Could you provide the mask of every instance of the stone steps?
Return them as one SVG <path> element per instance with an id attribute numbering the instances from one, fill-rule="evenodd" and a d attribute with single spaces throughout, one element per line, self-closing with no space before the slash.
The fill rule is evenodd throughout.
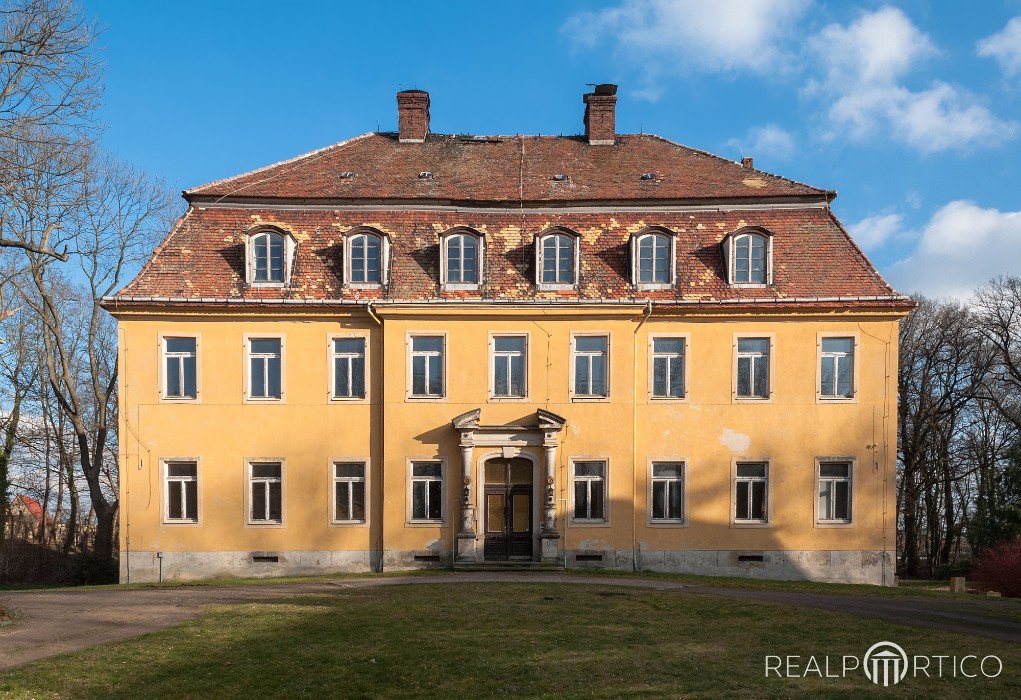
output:
<path id="1" fill-rule="evenodd" d="M 455 562 L 453 568 L 457 571 L 508 571 L 512 572 L 523 571 L 565 571 L 564 564 L 526 561 L 483 561 L 481 562 Z"/>

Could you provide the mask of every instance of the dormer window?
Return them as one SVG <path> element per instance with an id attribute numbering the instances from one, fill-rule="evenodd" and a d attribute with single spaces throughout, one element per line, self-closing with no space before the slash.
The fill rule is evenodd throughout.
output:
<path id="1" fill-rule="evenodd" d="M 274 230 L 262 230 L 249 234 L 247 244 L 247 280 L 249 284 L 264 286 L 282 286 L 288 283 L 290 263 L 294 248 L 293 239 L 281 232 Z"/>
<path id="2" fill-rule="evenodd" d="M 674 236 L 663 230 L 643 231 L 631 238 L 632 281 L 637 287 L 647 289 L 665 288 L 673 285 L 675 276 Z"/>
<path id="3" fill-rule="evenodd" d="M 471 231 L 459 230 L 442 235 L 441 241 L 441 279 L 445 289 L 478 289 L 482 275 L 483 241 L 481 236 Z"/>
<path id="4" fill-rule="evenodd" d="M 729 236 L 724 242 L 724 252 L 730 284 L 737 286 L 765 286 L 771 283 L 772 271 L 772 239 L 768 231 L 756 230 L 743 230 Z"/>
<path id="5" fill-rule="evenodd" d="M 578 237 L 572 232 L 558 230 L 540 236 L 536 245 L 537 263 L 537 283 L 540 289 L 572 289 L 577 283 L 578 251 Z"/>
<path id="6" fill-rule="evenodd" d="M 367 287 L 377 287 L 386 283 L 387 265 L 389 254 L 389 245 L 386 237 L 373 231 L 359 231 L 347 237 L 347 263 L 345 267 L 346 280 L 349 285 Z"/>

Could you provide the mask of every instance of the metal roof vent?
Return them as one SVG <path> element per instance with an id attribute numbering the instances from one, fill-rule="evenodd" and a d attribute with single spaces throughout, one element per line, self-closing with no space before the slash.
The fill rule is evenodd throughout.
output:
<path id="1" fill-rule="evenodd" d="M 352 171 L 344 171 L 340 173 L 340 178 L 343 179 L 350 179 L 354 177 L 355 173 Z"/>
<path id="2" fill-rule="evenodd" d="M 430 171 L 423 171 L 418 174 L 419 179 L 430 179 L 433 177 L 433 173 Z"/>
<path id="3" fill-rule="evenodd" d="M 552 178 L 555 181 L 559 182 L 566 181 L 568 178 L 567 174 L 563 173 L 554 174 Z"/>
<path id="4" fill-rule="evenodd" d="M 656 174 L 652 172 L 641 173 L 641 181 L 647 181 L 656 179 Z"/>

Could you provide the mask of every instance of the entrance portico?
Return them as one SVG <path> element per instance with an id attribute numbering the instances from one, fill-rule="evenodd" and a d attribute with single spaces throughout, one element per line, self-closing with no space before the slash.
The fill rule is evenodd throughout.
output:
<path id="1" fill-rule="evenodd" d="M 489 557 L 509 558 L 512 542 L 517 542 L 515 552 L 525 552 L 520 541 L 525 531 L 521 520 L 524 494 L 531 493 L 528 520 L 528 534 L 538 532 L 539 548 L 531 547 L 532 559 L 537 550 L 541 561 L 555 563 L 561 560 L 560 537 L 556 522 L 556 454 L 559 434 L 566 424 L 566 419 L 543 409 L 537 410 L 534 423 L 520 424 L 484 425 L 480 423 L 481 409 L 473 409 L 454 418 L 451 423 L 458 432 L 462 458 L 462 489 L 460 501 L 460 525 L 455 544 L 455 561 L 462 563 L 481 562 L 489 552 Z M 527 460 L 534 466 L 527 490 L 521 472 L 522 462 L 516 460 Z M 489 448 L 474 461 L 476 447 Z M 507 470 L 502 481 L 497 479 L 500 465 Z M 513 509 L 515 495 L 518 499 L 517 522 Z M 485 503 L 487 487 L 493 497 L 491 503 Z M 486 464 L 491 462 L 489 469 L 493 484 L 489 484 Z M 487 532 L 495 541 L 486 547 Z M 479 519 L 485 519 L 486 527 L 479 527 Z M 500 492 L 504 496 L 501 510 Z"/>

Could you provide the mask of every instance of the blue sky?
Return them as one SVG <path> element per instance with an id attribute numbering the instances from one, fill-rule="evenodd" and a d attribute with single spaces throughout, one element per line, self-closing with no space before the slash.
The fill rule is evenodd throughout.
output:
<path id="1" fill-rule="evenodd" d="M 162 3 L 85 0 L 86 8 L 107 28 L 100 43 L 106 68 L 105 145 L 116 155 L 153 173 L 178 190 L 275 162 L 370 130 L 396 128 L 395 91 L 416 86 L 432 93 L 432 128 L 439 133 L 579 133 L 586 83 L 619 83 L 618 131 L 649 132 L 736 159 L 751 154 L 760 168 L 840 192 L 833 208 L 889 279 L 903 291 L 961 295 L 995 274 L 1021 273 L 1021 0 L 981 2 L 826 3 L 812 0 L 639 0 L 485 3 L 211 1 Z"/>

